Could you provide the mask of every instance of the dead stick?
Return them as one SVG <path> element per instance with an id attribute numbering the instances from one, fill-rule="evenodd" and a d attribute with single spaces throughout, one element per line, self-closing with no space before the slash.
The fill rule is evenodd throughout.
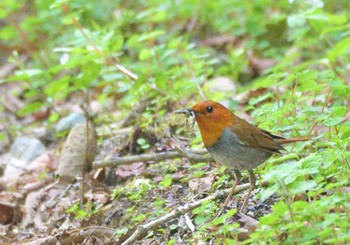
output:
<path id="1" fill-rule="evenodd" d="M 170 220 L 178 217 L 198 207 L 203 203 L 207 201 L 211 201 L 227 195 L 232 188 L 215 192 L 214 194 L 205 198 L 179 207 L 167 214 L 163 216 L 144 225 L 139 225 L 135 231 L 127 240 L 122 243 L 122 245 L 127 245 L 134 244 L 136 241 L 141 239 L 147 235 L 148 231 L 152 230 Z M 237 186 L 234 193 L 238 193 L 249 188 L 250 184 L 245 184 Z"/>
<path id="2" fill-rule="evenodd" d="M 106 160 L 96 161 L 93 162 L 93 168 L 113 167 L 124 164 L 129 164 L 137 162 L 160 161 L 168 159 L 180 158 L 181 157 L 186 157 L 192 162 L 202 162 L 214 160 L 208 155 L 206 150 L 196 150 L 198 151 L 189 152 L 191 153 L 188 157 L 183 154 L 183 153 L 176 151 L 165 152 L 157 153 L 144 154 L 140 155 L 120 157 L 114 157 L 110 159 Z M 205 154 L 207 155 L 202 155 Z"/>

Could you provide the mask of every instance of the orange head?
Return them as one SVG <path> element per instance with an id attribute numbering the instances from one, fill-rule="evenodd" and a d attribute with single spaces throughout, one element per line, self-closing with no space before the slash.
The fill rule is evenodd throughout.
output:
<path id="1" fill-rule="evenodd" d="M 204 145 L 207 147 L 209 147 L 216 143 L 222 134 L 225 128 L 229 127 L 233 125 L 236 118 L 234 114 L 225 107 L 217 102 L 209 101 L 203 101 L 193 106 L 191 110 L 195 116 L 195 119 L 199 127 Z"/>

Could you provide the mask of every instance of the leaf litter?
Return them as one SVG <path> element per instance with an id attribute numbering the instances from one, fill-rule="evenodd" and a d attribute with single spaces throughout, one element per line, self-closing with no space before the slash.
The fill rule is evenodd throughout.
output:
<path id="1" fill-rule="evenodd" d="M 119 166 L 115 168 L 95 169 L 84 177 L 84 203 L 81 207 L 81 169 L 91 169 L 86 165 L 95 158 L 96 141 L 95 130 L 89 124 L 88 148 L 86 152 L 86 123 L 72 129 L 67 138 L 60 157 L 50 149 L 30 164 L 10 189 L 6 187 L 4 191 L 0 193 L 0 199 L 17 205 L 0 205 L 0 215 L 2 223 L 7 225 L 3 233 L 6 239 L 0 236 L 0 240 L 30 244 L 36 240 L 47 243 L 55 239 L 76 243 L 97 240 L 103 243 L 109 243 L 115 234 L 118 239 L 116 243 L 120 243 L 128 237 L 117 231 L 128 227 L 127 234 L 131 235 L 138 224 L 160 217 L 175 208 L 192 201 L 206 196 L 214 191 L 213 186 L 217 179 L 217 164 L 205 164 L 193 170 L 193 165 L 183 158 L 158 162 L 139 162 Z M 130 144 L 130 138 L 134 143 L 139 136 L 152 143 L 153 147 L 142 149 L 142 152 L 165 152 L 174 149 L 174 145 L 167 140 L 159 139 L 153 134 L 145 133 L 141 130 L 137 130 L 130 134 L 130 127 L 120 131 L 120 136 L 114 135 L 115 140 L 110 141 L 106 140 L 99 146 L 97 159 L 107 159 L 114 155 L 121 156 L 127 152 L 139 152 L 138 144 Z M 198 229 L 197 224 L 193 223 L 194 215 L 189 213 L 177 221 L 170 221 L 165 223 L 166 227 L 174 227 L 168 235 L 176 237 L 180 241 Z M 252 227 L 254 223 L 250 218 L 242 218 L 240 222 L 246 233 L 251 231 L 245 227 Z M 158 242 L 164 240 L 164 233 L 157 231 L 153 231 L 150 240 Z M 63 176 L 76 177 L 69 182 L 61 181 L 55 177 L 56 172 Z M 189 140 L 185 137 L 181 137 L 182 145 L 189 146 Z M 194 176 L 194 172 L 201 172 L 201 176 Z M 93 173 L 99 173 L 94 180 Z M 115 178 L 111 183 L 108 178 Z M 92 236 L 83 238 L 88 234 Z"/>

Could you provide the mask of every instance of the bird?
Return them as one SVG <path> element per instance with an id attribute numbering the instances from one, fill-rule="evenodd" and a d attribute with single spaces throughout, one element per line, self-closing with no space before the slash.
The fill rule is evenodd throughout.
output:
<path id="1" fill-rule="evenodd" d="M 241 170 L 248 170 L 250 187 L 241 207 L 239 212 L 243 213 L 246 207 L 249 198 L 256 185 L 256 178 L 253 169 L 262 164 L 275 153 L 280 154 L 283 149 L 282 145 L 301 141 L 306 141 L 310 139 L 309 137 L 289 138 L 285 138 L 281 136 L 275 135 L 265 130 L 259 128 L 249 123 L 236 115 L 220 103 L 213 101 L 203 101 L 196 104 L 191 109 L 185 109 L 174 111 L 185 114 L 192 117 L 197 122 L 204 145 L 214 160 L 224 165 L 229 169 L 234 171 L 235 181 L 222 207 L 225 208 L 229 202 L 237 186 L 241 181 Z"/>

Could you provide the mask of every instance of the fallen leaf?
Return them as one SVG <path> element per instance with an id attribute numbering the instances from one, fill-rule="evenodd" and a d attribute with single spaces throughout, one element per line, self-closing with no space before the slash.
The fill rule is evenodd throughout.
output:
<path id="1" fill-rule="evenodd" d="M 42 173 L 48 170 L 55 170 L 57 166 L 57 162 L 54 155 L 52 151 L 49 151 L 47 152 L 33 160 L 26 168 L 26 170 L 31 171 L 33 171 L 37 173 Z"/>
<path id="2" fill-rule="evenodd" d="M 82 173 L 83 169 L 86 171 L 90 170 L 93 159 L 94 160 L 96 153 L 97 145 L 95 129 L 91 123 L 88 124 L 88 139 L 87 136 L 87 128 L 85 123 L 76 125 L 70 132 L 68 136 L 67 140 L 64 145 L 58 167 L 57 172 L 60 176 L 68 179 L 69 180 Z"/>
<path id="3" fill-rule="evenodd" d="M 0 203 L 0 224 L 5 225 L 9 224 L 13 222 L 15 218 L 15 207 L 13 205 L 2 203 Z"/>
<path id="4" fill-rule="evenodd" d="M 213 182 L 214 178 L 213 176 L 205 176 L 207 177 L 198 178 L 194 178 L 189 180 L 189 189 L 196 193 L 200 194 L 210 189 Z"/>
<path id="5" fill-rule="evenodd" d="M 241 227 L 247 229 L 250 233 L 254 231 L 259 223 L 258 220 L 255 219 L 249 216 L 244 214 L 245 213 L 238 213 L 237 216 L 239 217 L 238 222 L 240 223 Z"/>
<path id="6" fill-rule="evenodd" d="M 40 212 L 38 212 L 39 206 L 44 196 L 44 194 L 41 190 L 36 192 L 32 192 L 27 195 L 24 207 L 25 211 L 24 212 L 24 217 L 22 221 L 22 227 L 26 227 L 31 224 L 35 224 L 36 228 L 41 228 L 43 224 L 42 220 L 41 222 Z"/>
<path id="7" fill-rule="evenodd" d="M 142 162 L 136 162 L 138 163 L 134 163 L 125 165 L 121 165 L 117 167 L 116 171 L 116 175 L 122 178 L 128 178 L 128 177 L 140 175 L 145 169 L 145 164 Z"/>

